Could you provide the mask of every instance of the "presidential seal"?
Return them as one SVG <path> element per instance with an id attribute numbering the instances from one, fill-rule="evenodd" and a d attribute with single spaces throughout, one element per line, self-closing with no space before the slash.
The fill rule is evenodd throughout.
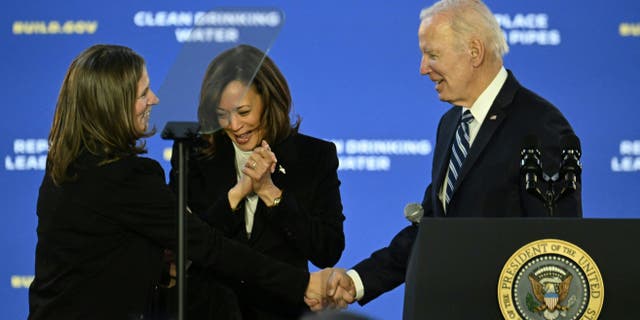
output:
<path id="1" fill-rule="evenodd" d="M 520 248 L 509 258 L 501 272 L 498 285 L 498 299 L 501 312 L 505 319 L 548 320 L 575 320 L 579 319 L 588 320 L 598 319 L 602 307 L 604 296 L 604 288 L 601 274 L 596 264 L 590 256 L 579 247 L 566 241 L 554 239 L 545 239 L 529 243 Z"/>

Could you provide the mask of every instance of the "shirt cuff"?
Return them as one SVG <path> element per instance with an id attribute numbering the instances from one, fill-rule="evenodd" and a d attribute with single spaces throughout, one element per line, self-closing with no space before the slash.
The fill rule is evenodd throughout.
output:
<path id="1" fill-rule="evenodd" d="M 351 278 L 354 284 L 356 290 L 356 294 L 355 298 L 356 300 L 360 300 L 364 295 L 364 287 L 361 279 L 359 275 L 356 270 L 352 269 L 351 269 L 347 271 L 347 275 Z"/>

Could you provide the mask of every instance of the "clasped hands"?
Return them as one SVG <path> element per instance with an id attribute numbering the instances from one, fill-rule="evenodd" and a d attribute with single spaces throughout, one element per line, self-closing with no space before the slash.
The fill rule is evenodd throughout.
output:
<path id="1" fill-rule="evenodd" d="M 304 299 L 306 303 L 312 311 L 319 311 L 325 309 L 342 309 L 355 301 L 356 293 L 354 282 L 347 274 L 345 269 L 339 268 L 326 268 L 317 272 L 311 273 L 308 287 Z"/>
<path id="2" fill-rule="evenodd" d="M 253 192 L 259 196 L 265 203 L 273 203 L 273 200 L 281 196 L 282 191 L 275 186 L 271 178 L 271 174 L 275 171 L 277 163 L 276 157 L 267 142 L 263 140 L 260 146 L 254 149 L 243 167 L 238 169 L 242 170 L 243 175 L 236 185 L 230 190 L 228 196 L 231 207 L 235 209 L 241 200 Z"/>

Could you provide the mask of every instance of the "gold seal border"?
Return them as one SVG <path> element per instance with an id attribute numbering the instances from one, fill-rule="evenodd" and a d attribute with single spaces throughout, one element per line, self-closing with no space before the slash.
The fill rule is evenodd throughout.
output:
<path id="1" fill-rule="evenodd" d="M 515 308 L 512 292 L 513 283 L 518 270 L 529 261 L 541 255 L 553 254 L 565 257 L 573 261 L 584 272 L 589 288 L 589 302 L 581 318 L 585 320 L 597 319 L 601 311 L 604 299 L 604 286 L 602 276 L 594 260 L 583 250 L 575 244 L 563 240 L 555 239 L 543 239 L 528 243 L 518 249 L 506 262 L 500 274 L 498 281 L 498 301 L 503 317 L 510 320 L 522 320 Z"/>

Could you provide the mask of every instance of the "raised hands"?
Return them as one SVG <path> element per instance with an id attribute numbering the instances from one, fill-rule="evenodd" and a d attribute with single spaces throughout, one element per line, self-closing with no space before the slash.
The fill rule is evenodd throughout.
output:
<path id="1" fill-rule="evenodd" d="M 253 192 L 259 195 L 268 191 L 269 187 L 274 187 L 273 183 L 271 179 L 271 175 L 275 170 L 277 162 L 276 156 L 271 150 L 267 142 L 263 140 L 260 146 L 254 149 L 252 153 L 249 157 L 242 171 L 245 175 L 251 178 L 253 185 Z"/>
<path id="2" fill-rule="evenodd" d="M 274 203 L 274 199 L 279 198 L 283 192 L 272 183 L 271 175 L 275 170 L 277 162 L 275 154 L 271 151 L 270 147 L 266 141 L 262 141 L 261 145 L 253 150 L 253 151 L 242 169 L 243 175 L 239 182 L 228 192 L 229 203 L 234 210 L 240 202 L 248 195 L 252 192 L 256 194 L 268 205 Z"/>

